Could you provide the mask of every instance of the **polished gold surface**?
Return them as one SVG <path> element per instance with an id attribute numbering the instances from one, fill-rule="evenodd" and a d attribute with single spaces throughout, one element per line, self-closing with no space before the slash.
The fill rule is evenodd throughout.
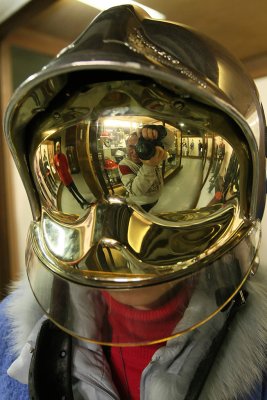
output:
<path id="1" fill-rule="evenodd" d="M 60 277 L 60 275 L 52 273 L 38 257 L 38 255 L 30 240 L 27 252 L 28 275 L 31 286 L 37 300 L 41 307 L 47 315 L 51 319 L 62 329 L 79 339 L 105 345 L 126 346 L 145 345 L 165 341 L 179 336 L 200 326 L 218 313 L 223 311 L 234 296 L 241 288 L 251 272 L 259 244 L 259 224 L 257 224 L 248 231 L 239 244 L 220 258 L 194 273 L 184 278 L 177 278 L 173 275 L 170 283 L 159 280 L 157 285 L 149 287 L 139 287 L 128 289 L 122 289 L 124 280 L 121 275 L 117 282 L 118 289 L 104 288 L 100 289 L 78 284 L 72 281 L 71 276 Z M 161 292 L 165 293 L 164 300 L 166 302 L 182 296 L 184 301 L 174 317 L 177 321 L 175 328 L 166 336 L 161 336 L 161 331 L 156 329 L 150 336 L 150 340 L 140 334 L 135 324 L 123 342 L 115 339 L 111 341 L 108 326 L 108 315 L 113 313 L 112 303 L 107 302 L 105 293 L 108 293 L 121 301 L 134 306 L 146 300 L 149 291 L 149 297 L 158 297 Z M 150 319 L 143 319 L 143 332 L 150 328 Z M 188 301 L 190 301 L 190 309 L 195 308 L 188 320 L 186 316 Z M 127 318 L 126 314 L 119 323 L 124 324 L 123 318 Z M 225 318 L 226 313 L 219 318 Z M 184 313 L 184 319 L 180 318 Z"/>
<path id="2" fill-rule="evenodd" d="M 127 5 L 102 13 L 76 42 L 67 47 L 48 66 L 24 83 L 12 98 L 6 114 L 5 128 L 8 141 L 28 194 L 33 214 L 28 241 L 27 260 L 29 279 L 38 302 L 51 319 L 64 329 L 80 337 L 99 343 L 135 343 L 154 342 L 170 336 L 170 332 L 155 332 L 149 340 L 130 332 L 130 337 L 122 340 L 108 337 L 106 317 L 113 315 L 112 298 L 133 308 L 158 306 L 182 297 L 173 336 L 197 326 L 223 308 L 245 281 L 257 254 L 260 228 L 257 221 L 262 217 L 265 198 L 264 119 L 255 85 L 238 63 L 219 46 L 186 26 L 153 21 L 139 9 Z M 198 310 L 182 328 L 177 322 L 196 301 Z M 91 324 L 90 317 L 102 325 Z"/>
<path id="3" fill-rule="evenodd" d="M 33 175 L 42 205 L 42 217 L 35 227 L 33 237 L 39 258 L 49 260 L 48 266 L 57 273 L 70 275 L 77 282 L 102 286 L 106 280 L 110 286 L 122 280 L 147 284 L 155 277 L 162 276 L 166 278 L 174 273 L 184 276 L 198 269 L 202 260 L 206 262 L 227 245 L 232 243 L 237 232 L 246 232 L 250 225 L 245 214 L 249 207 L 250 157 L 247 143 L 235 140 L 240 137 L 240 129 L 215 109 L 187 98 L 184 94 L 172 92 L 149 80 L 128 80 L 86 84 L 70 98 L 55 112 L 57 118 L 51 120 L 50 114 L 44 116 L 36 133 L 31 153 Z M 166 153 L 166 160 L 158 162 L 154 167 L 150 165 L 152 157 L 144 161 L 135 155 L 142 137 L 142 146 L 161 147 Z M 144 139 L 142 132 L 148 126 L 161 130 L 166 136 L 156 139 Z M 134 136 L 135 146 L 129 144 Z M 141 156 L 147 158 L 144 152 Z"/>

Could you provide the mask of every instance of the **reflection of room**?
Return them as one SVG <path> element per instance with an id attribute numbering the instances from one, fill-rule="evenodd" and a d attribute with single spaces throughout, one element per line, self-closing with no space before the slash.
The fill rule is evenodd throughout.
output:
<path id="1" fill-rule="evenodd" d="M 107 185 L 112 193 L 125 195 L 125 189 L 122 187 L 117 166 L 122 159 L 127 156 L 126 142 L 128 137 L 142 126 L 147 124 L 162 125 L 161 121 L 142 116 L 127 116 L 127 120 L 123 117 L 111 118 L 99 120 L 100 134 L 100 140 L 98 140 L 98 153 L 99 157 L 102 161 L 101 163 L 103 167 Z M 180 131 L 168 124 L 165 124 L 166 128 L 172 131 L 174 134 L 175 139 L 173 145 L 168 151 L 169 155 L 163 168 L 164 177 L 167 178 L 170 174 L 176 170 L 178 165 L 180 165 L 180 152 L 178 147 L 180 135 Z"/>
<path id="2" fill-rule="evenodd" d="M 65 213 L 81 215 L 84 209 L 88 206 L 90 199 L 86 199 L 85 196 L 88 196 L 88 188 L 84 181 L 79 163 L 77 154 L 76 129 L 68 129 L 63 131 L 42 143 L 36 152 L 35 167 L 39 177 L 40 188 L 44 197 L 46 202 L 54 209 L 63 211 Z"/>
<path id="3" fill-rule="evenodd" d="M 36 154 L 35 165 L 35 169 L 38 175 L 40 184 L 42 188 L 42 192 L 47 201 L 52 205 L 56 206 L 56 199 L 58 187 L 56 180 L 56 172 L 53 163 L 53 156 L 54 152 L 53 147 L 53 142 L 49 141 L 45 141 L 38 149 Z"/>
<path id="4" fill-rule="evenodd" d="M 47 204 L 53 208 L 68 214 L 80 216 L 84 215 L 90 203 L 94 201 L 96 196 L 91 193 L 98 184 L 106 195 L 113 195 L 127 198 L 126 189 L 122 182 L 119 170 L 119 164 L 127 155 L 127 140 L 131 134 L 135 132 L 144 125 L 163 125 L 172 133 L 173 142 L 168 151 L 168 159 L 160 164 L 159 169 L 164 178 L 164 185 L 156 204 L 152 208 L 150 212 L 156 214 L 201 208 L 216 203 L 222 203 L 231 196 L 238 194 L 239 164 L 230 144 L 215 132 L 208 131 L 204 134 L 194 135 L 184 135 L 180 129 L 149 117 L 131 115 L 115 117 L 99 118 L 96 125 L 90 121 L 84 121 L 74 126 L 58 132 L 41 144 L 36 153 L 35 166 L 39 179 L 40 188 Z M 56 165 L 57 143 L 68 162 L 69 173 L 76 188 L 76 193 L 72 193 L 62 178 Z M 229 178 L 229 171 L 233 172 L 236 176 Z M 199 143 L 203 144 L 199 152 Z M 231 188 L 229 182 L 235 183 Z"/>
<path id="5" fill-rule="evenodd" d="M 182 210 L 199 209 L 217 203 L 224 203 L 226 200 L 239 195 L 239 165 L 237 157 L 229 143 L 220 136 L 211 133 L 204 135 L 201 139 L 198 137 L 187 137 L 181 139 L 189 144 L 189 150 L 191 141 L 195 146 L 191 150 L 195 152 L 192 156 L 188 155 L 182 158 L 182 167 L 179 173 L 166 182 L 158 202 L 151 212 L 157 215 L 162 212 L 174 212 Z M 202 158 L 198 156 L 198 148 L 195 149 L 200 139 L 203 144 Z"/>

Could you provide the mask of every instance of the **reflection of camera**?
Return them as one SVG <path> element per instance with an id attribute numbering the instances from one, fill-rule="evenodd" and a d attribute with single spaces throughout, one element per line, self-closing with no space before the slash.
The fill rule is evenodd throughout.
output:
<path id="1" fill-rule="evenodd" d="M 158 146 L 164 148 L 162 141 L 167 134 L 166 128 L 164 126 L 160 125 L 144 125 L 143 128 L 150 128 L 158 131 L 158 135 L 157 139 L 153 140 L 149 139 L 145 139 L 141 136 L 139 139 L 135 149 L 138 156 L 141 160 L 148 160 L 152 158 L 155 154 L 155 147 Z"/>

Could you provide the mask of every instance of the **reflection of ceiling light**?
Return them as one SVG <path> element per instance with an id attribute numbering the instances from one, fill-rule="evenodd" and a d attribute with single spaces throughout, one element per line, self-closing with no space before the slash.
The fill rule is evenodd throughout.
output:
<path id="1" fill-rule="evenodd" d="M 112 120 L 108 119 L 104 121 L 104 127 L 107 128 L 107 127 L 114 128 L 137 128 L 138 124 L 135 122 L 119 120 Z"/>
<path id="2" fill-rule="evenodd" d="M 81 0 L 77 0 L 83 3 L 99 10 L 102 11 L 106 9 L 111 7 L 120 5 L 129 4 L 136 5 L 144 9 L 152 18 L 159 19 L 165 19 L 166 17 L 165 15 L 155 10 L 135 1 L 129 0 Z"/>

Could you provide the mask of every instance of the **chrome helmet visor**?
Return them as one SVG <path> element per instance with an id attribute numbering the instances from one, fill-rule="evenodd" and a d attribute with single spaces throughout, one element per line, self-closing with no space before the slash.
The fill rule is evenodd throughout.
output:
<path id="1" fill-rule="evenodd" d="M 252 164 L 250 148 L 239 126 L 223 112 L 192 97 L 184 90 L 146 78 L 132 75 L 119 80 L 118 76 L 97 82 L 90 81 L 90 72 L 80 72 L 79 84 L 61 91 L 53 101 L 53 105 L 42 111 L 31 125 L 34 135 L 31 142 L 30 166 L 42 207 L 41 220 L 32 223 L 28 243 L 27 258 L 29 278 L 36 298 L 49 317 L 65 330 L 84 339 L 99 343 L 130 344 L 157 342 L 178 335 L 202 323 L 224 307 L 239 289 L 249 274 L 256 255 L 259 241 L 259 226 L 249 219 L 252 172 Z M 139 147 L 142 128 L 153 127 L 158 133 L 157 141 L 145 139 L 145 151 L 161 147 L 166 151 L 166 160 L 153 167 L 141 161 L 151 159 L 154 153 L 143 155 Z M 122 323 L 132 318 L 132 328 L 118 336 L 110 336 L 109 322 L 113 316 Z M 172 321 L 167 330 L 152 329 L 151 320 L 165 321 L 166 303 L 173 307 Z M 198 310 L 190 320 L 186 320 L 186 309 L 193 304 L 198 305 Z M 141 320 L 145 329 L 138 329 Z"/>
<path id="2" fill-rule="evenodd" d="M 30 159 L 32 171 L 42 204 L 47 209 L 56 217 L 68 221 L 72 219 L 76 221 L 88 214 L 88 210 L 99 201 L 108 200 L 130 205 L 141 212 L 146 211 L 144 206 L 146 202 L 156 203 L 148 212 L 155 217 L 173 222 L 184 220 L 186 214 L 208 208 L 205 214 L 224 208 L 226 204 L 241 206 L 245 214 L 249 206 L 252 174 L 248 167 L 252 162 L 248 145 L 239 127 L 223 113 L 216 109 L 193 100 L 187 93 L 179 92 L 164 88 L 149 79 L 129 80 L 86 84 L 73 94 L 64 93 L 60 101 L 61 105 L 51 113 L 50 108 L 38 115 L 38 127 L 34 131 Z M 124 168 L 119 165 L 124 158 L 141 165 L 141 159 L 149 160 L 154 146 L 160 146 L 168 152 L 166 161 L 159 166 L 165 184 L 155 195 L 152 188 L 136 188 L 124 184 Z M 144 151 L 140 153 L 140 139 L 133 144 L 129 138 L 134 135 L 140 136 L 140 130 L 145 126 L 163 128 L 167 137 L 154 140 L 143 140 Z M 72 193 L 66 189 L 73 180 L 78 191 Z M 133 158 L 132 152 L 137 153 L 137 146 L 139 150 L 137 158 Z M 65 155 L 65 164 L 60 165 L 60 160 Z"/>

